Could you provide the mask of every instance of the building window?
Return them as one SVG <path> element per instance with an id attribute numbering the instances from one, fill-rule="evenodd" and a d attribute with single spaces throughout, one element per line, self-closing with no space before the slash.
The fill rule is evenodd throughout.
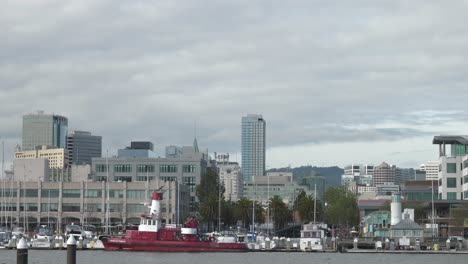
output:
<path id="1" fill-rule="evenodd" d="M 109 197 L 112 198 L 123 198 L 123 190 L 109 190 Z"/>
<path id="2" fill-rule="evenodd" d="M 102 205 L 99 203 L 87 203 L 85 204 L 84 205 L 84 212 L 101 212 L 102 210 Z"/>
<path id="3" fill-rule="evenodd" d="M 22 189 L 20 193 L 21 193 L 21 197 L 30 197 L 37 198 L 38 196 L 38 190 L 36 189 Z"/>
<path id="4" fill-rule="evenodd" d="M 42 189 L 41 192 L 41 197 L 44 198 L 58 198 L 59 196 L 59 190 L 57 189 Z"/>
<path id="5" fill-rule="evenodd" d="M 447 192 L 447 200 L 455 200 L 457 199 L 456 194 L 456 192 Z"/>
<path id="6" fill-rule="evenodd" d="M 138 165 L 137 167 L 137 171 L 141 173 L 144 172 L 154 172 L 154 165 Z"/>
<path id="7" fill-rule="evenodd" d="M 127 212 L 130 213 L 140 213 L 144 212 L 144 205 L 142 204 L 127 204 Z"/>
<path id="8" fill-rule="evenodd" d="M 148 176 L 150 177 L 144 176 L 137 176 L 136 179 L 136 181 L 150 181 L 154 180 L 154 176 Z"/>
<path id="9" fill-rule="evenodd" d="M 160 172 L 163 173 L 173 173 L 177 172 L 177 166 L 175 165 L 160 165 Z"/>
<path id="10" fill-rule="evenodd" d="M 38 207 L 37 203 L 27 203 L 25 204 L 21 203 L 20 206 L 20 211 L 25 211 L 36 212 L 38 211 Z"/>
<path id="11" fill-rule="evenodd" d="M 132 165 L 128 164 L 117 164 L 115 165 L 114 166 L 114 172 L 127 173 L 132 172 Z"/>
<path id="12" fill-rule="evenodd" d="M 145 194 L 145 190 L 127 190 L 127 199 L 146 199 Z"/>
<path id="13" fill-rule="evenodd" d="M 96 167 L 96 172 L 107 172 L 107 168 L 106 164 L 97 164 Z"/>
<path id="14" fill-rule="evenodd" d="M 115 176 L 114 179 L 114 181 L 121 182 L 132 182 L 132 177 L 130 176 Z"/>
<path id="15" fill-rule="evenodd" d="M 450 188 L 456 188 L 457 186 L 456 181 L 458 180 L 455 178 L 447 178 L 447 187 Z"/>
<path id="16" fill-rule="evenodd" d="M 166 177 L 162 176 L 161 175 L 160 180 L 167 182 L 172 182 L 177 180 L 177 177 Z"/>
<path id="17" fill-rule="evenodd" d="M 17 196 L 17 190 L 15 189 L 5 189 L 4 191 L 0 191 L 0 197 L 5 197 L 9 198 L 7 197 L 16 198 Z"/>
<path id="18" fill-rule="evenodd" d="M 102 196 L 102 190 L 95 189 L 91 189 L 89 190 L 85 190 L 85 198 L 101 198 Z"/>
<path id="19" fill-rule="evenodd" d="M 58 210 L 58 203 L 41 203 L 41 212 L 57 212 Z"/>
<path id="20" fill-rule="evenodd" d="M 194 173 L 195 171 L 195 165 L 183 165 L 183 172 L 186 173 Z"/>
<path id="21" fill-rule="evenodd" d="M 78 203 L 63 203 L 62 206 L 62 211 L 65 212 L 80 212 L 80 204 Z"/>
<path id="22" fill-rule="evenodd" d="M 456 163 L 447 163 L 447 173 L 456 173 Z"/>
<path id="23" fill-rule="evenodd" d="M 80 198 L 81 192 L 81 190 L 63 190 L 62 195 L 63 198 Z"/>

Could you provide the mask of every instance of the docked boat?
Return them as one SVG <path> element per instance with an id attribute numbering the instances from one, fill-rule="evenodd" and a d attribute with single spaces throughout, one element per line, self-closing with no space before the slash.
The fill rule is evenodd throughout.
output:
<path id="1" fill-rule="evenodd" d="M 325 224 L 319 224 L 311 223 L 309 224 L 304 224 L 302 229 L 300 232 L 300 251 L 323 251 L 324 249 L 325 230 L 328 228 Z"/>
<path id="2" fill-rule="evenodd" d="M 54 229 L 50 227 L 45 225 L 42 225 L 37 228 L 37 231 L 34 237 L 31 241 L 31 247 L 34 248 L 53 248 L 55 244 L 54 239 Z"/>
<path id="3" fill-rule="evenodd" d="M 161 223 L 160 216 L 160 202 L 163 198 L 163 193 L 159 192 L 154 192 L 152 196 L 152 202 L 148 213 L 141 216 L 140 224 L 137 230 L 127 230 L 124 237 L 115 237 L 103 238 L 102 241 L 106 250 L 148 251 L 183 252 L 244 252 L 248 250 L 246 243 L 223 239 L 219 241 L 215 236 L 204 240 L 198 233 L 198 222 L 195 217 L 188 218 L 183 227 L 178 225 Z"/>

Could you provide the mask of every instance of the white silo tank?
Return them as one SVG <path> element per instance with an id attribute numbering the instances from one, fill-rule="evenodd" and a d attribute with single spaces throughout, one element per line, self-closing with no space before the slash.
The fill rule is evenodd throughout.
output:
<path id="1" fill-rule="evenodd" d="M 396 192 L 392 194 L 391 211 L 391 224 L 392 226 L 397 224 L 401 221 L 402 217 L 402 210 L 401 201 L 401 197 L 399 192 Z"/>

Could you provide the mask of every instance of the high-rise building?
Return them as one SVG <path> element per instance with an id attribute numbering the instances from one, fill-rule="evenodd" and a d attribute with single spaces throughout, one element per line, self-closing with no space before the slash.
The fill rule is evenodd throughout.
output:
<path id="1" fill-rule="evenodd" d="M 386 183 L 395 183 L 396 177 L 396 167 L 390 165 L 385 162 L 384 162 L 378 166 L 375 167 L 373 173 L 373 183 L 375 186 Z"/>
<path id="2" fill-rule="evenodd" d="M 38 146 L 48 145 L 49 146 L 54 146 L 60 148 L 66 148 L 66 139 L 68 127 L 68 119 L 62 116 L 51 114 L 53 115 L 46 114 L 42 111 L 40 111 L 36 114 L 23 115 L 22 144 L 22 151 L 34 150 Z"/>
<path id="3" fill-rule="evenodd" d="M 262 116 L 263 115 L 249 114 L 249 115 L 242 117 L 242 137 L 241 141 L 242 167 L 242 173 L 244 182 L 252 181 L 252 176 L 261 176 L 265 175 L 265 167 L 266 133 L 266 123 Z"/>
<path id="4" fill-rule="evenodd" d="M 90 132 L 82 131 L 69 131 L 67 137 L 67 148 L 69 152 L 68 155 L 70 164 L 82 164 L 91 164 L 91 158 L 96 157 L 101 157 L 102 153 L 102 136 L 93 136 Z"/>
<path id="5" fill-rule="evenodd" d="M 225 200 L 236 201 L 240 199 L 242 195 L 243 187 L 241 169 L 238 163 L 229 161 L 229 154 L 224 154 L 222 155 L 215 155 L 217 163 L 217 166 L 219 170 L 219 174 L 220 180 L 223 185 L 225 190 L 224 195 Z"/>

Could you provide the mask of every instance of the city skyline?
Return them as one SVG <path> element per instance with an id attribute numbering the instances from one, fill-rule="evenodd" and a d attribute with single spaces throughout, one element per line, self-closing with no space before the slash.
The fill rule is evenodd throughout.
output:
<path id="1" fill-rule="evenodd" d="M 346 3 L 331 1 L 303 1 L 278 3 L 242 1 L 229 2 L 209 1 L 160 3 L 156 2 L 96 1 L 65 2 L 52 4 L 25 1 L 4 3 L 0 15 L 6 41 L 0 43 L 0 118 L 0 140 L 5 141 L 5 162 L 12 163 L 14 146 L 21 143 L 21 116 L 38 111 L 68 117 L 68 130 L 83 130 L 102 136 L 103 155 L 116 153 L 131 140 L 146 140 L 154 142 L 156 151 L 161 157 L 167 145 L 191 145 L 194 137 L 193 122 L 197 123 L 198 144 L 211 152 L 230 153 L 234 161 L 241 161 L 241 131 L 239 119 L 249 113 L 260 113 L 268 122 L 266 168 L 307 165 L 343 167 L 352 163 L 369 163 L 377 165 L 384 161 L 402 167 L 418 167 L 421 163 L 438 158 L 438 149 L 431 143 L 435 135 L 468 135 L 468 117 L 464 99 L 468 94 L 465 88 L 468 51 L 466 3 L 454 2 L 449 5 L 439 1 L 409 2 L 377 2 L 364 0 Z"/>

